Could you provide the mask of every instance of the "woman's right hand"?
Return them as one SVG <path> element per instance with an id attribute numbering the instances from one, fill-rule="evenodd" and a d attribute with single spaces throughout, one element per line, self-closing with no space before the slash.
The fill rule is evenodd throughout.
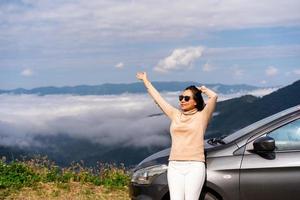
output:
<path id="1" fill-rule="evenodd" d="M 206 94 L 207 88 L 203 85 L 196 88 L 199 90 L 204 94 Z"/>
<path id="2" fill-rule="evenodd" d="M 147 76 L 146 72 L 138 72 L 136 75 L 137 79 L 144 81 L 147 80 Z"/>

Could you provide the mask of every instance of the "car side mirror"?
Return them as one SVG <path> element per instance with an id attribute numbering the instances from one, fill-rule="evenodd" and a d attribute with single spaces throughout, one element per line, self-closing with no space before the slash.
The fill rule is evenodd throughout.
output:
<path id="1" fill-rule="evenodd" d="M 254 151 L 257 152 L 271 152 L 275 150 L 275 141 L 272 137 L 268 136 L 264 136 L 264 137 L 259 138 L 255 140 L 253 144 L 254 148 Z"/>

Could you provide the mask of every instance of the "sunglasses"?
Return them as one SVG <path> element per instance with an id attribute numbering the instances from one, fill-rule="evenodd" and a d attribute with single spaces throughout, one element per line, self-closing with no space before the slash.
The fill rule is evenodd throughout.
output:
<path id="1" fill-rule="evenodd" d="M 179 101 L 182 101 L 183 99 L 187 102 L 192 98 L 189 96 L 179 95 Z"/>

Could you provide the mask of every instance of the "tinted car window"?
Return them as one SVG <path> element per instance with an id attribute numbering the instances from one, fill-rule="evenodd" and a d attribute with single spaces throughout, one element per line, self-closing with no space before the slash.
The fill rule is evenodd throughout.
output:
<path id="1" fill-rule="evenodd" d="M 274 138 L 275 142 L 276 150 L 280 150 L 278 151 L 285 150 L 300 150 L 300 119 L 298 119 L 283 126 L 273 131 L 268 134 L 270 137 Z"/>

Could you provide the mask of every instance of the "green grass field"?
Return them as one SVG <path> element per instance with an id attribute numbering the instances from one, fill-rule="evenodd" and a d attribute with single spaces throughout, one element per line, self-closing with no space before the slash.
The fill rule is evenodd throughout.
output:
<path id="1" fill-rule="evenodd" d="M 61 168 L 56 165 L 44 157 L 37 157 L 33 159 L 19 161 L 17 160 L 9 163 L 5 162 L 5 159 L 0 160 L 0 199 L 18 199 L 22 200 L 53 199 L 99 199 L 103 200 L 114 199 L 118 200 L 129 199 L 128 186 L 130 180 L 129 173 L 123 165 L 118 166 L 114 164 L 98 163 L 98 167 L 92 168 L 84 167 L 83 163 L 73 163 L 69 168 Z"/>

